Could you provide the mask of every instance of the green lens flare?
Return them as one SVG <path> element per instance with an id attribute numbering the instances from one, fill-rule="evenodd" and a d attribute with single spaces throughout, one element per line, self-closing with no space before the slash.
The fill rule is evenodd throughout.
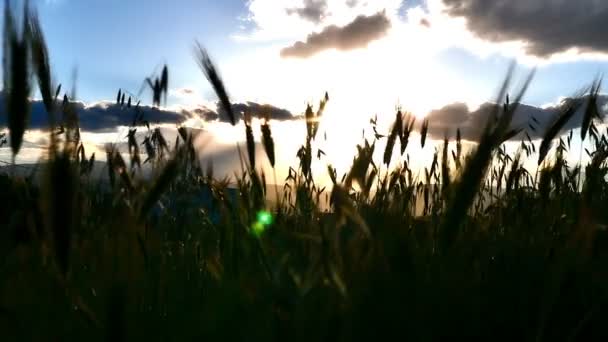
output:
<path id="1" fill-rule="evenodd" d="M 257 221 L 263 225 L 266 226 L 270 225 L 273 223 L 273 219 L 272 214 L 266 211 L 260 211 L 257 215 Z"/>
<path id="2" fill-rule="evenodd" d="M 253 234 L 259 237 L 260 236 L 264 233 L 265 229 L 265 228 L 261 223 L 257 222 L 253 225 L 252 233 L 253 231 Z"/>
<path id="3" fill-rule="evenodd" d="M 257 220 L 252 227 L 252 232 L 258 237 L 262 235 L 268 226 L 270 226 L 273 222 L 273 217 L 271 213 L 266 211 L 260 211 L 257 215 Z"/>

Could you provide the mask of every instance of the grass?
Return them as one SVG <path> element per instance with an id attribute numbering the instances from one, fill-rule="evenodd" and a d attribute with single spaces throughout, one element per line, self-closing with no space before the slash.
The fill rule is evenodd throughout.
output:
<path id="1" fill-rule="evenodd" d="M 596 101 L 601 85 L 600 79 L 573 101 L 568 101 L 540 143 L 529 139 L 528 129 L 510 131 L 510 121 L 532 77 L 510 102 L 506 92 L 510 83 L 510 72 L 496 100 L 497 105 L 476 148 L 465 155 L 459 129 L 455 143 L 446 139 L 421 178 L 417 178 L 404 155 L 416 122 L 411 115 L 399 110 L 388 136 L 377 133 L 372 141 L 362 141 L 350 170 L 341 179 L 329 164 L 330 188 L 317 184 L 311 166 L 319 124 L 329 97 L 326 93 L 316 109 L 309 105 L 304 114 L 308 134 L 297 154 L 301 162 L 291 170 L 273 206 L 269 202 L 265 171 L 255 167 L 253 124 L 245 117 L 246 151 L 242 153 L 241 173 L 231 179 L 215 179 L 212 166 L 202 171 L 192 133 L 182 127 L 174 144 L 166 141 L 159 129 L 151 127 L 134 105 L 135 116 L 127 138 L 129 161 L 112 144 L 106 148 L 107 187 L 90 178 L 95 156 L 87 154 L 80 140 L 78 118 L 67 95 L 59 106 L 60 86 L 55 89 L 42 33 L 34 15 L 26 15 L 24 37 L 16 37 L 12 15 L 6 12 L 4 83 L 8 93 L 8 137 L 15 156 L 27 125 L 29 84 L 27 69 L 33 68 L 49 115 L 50 139 L 42 180 L 0 173 L 0 333 L 4 340 L 303 340 L 351 341 L 379 339 L 389 335 L 399 339 L 430 341 L 457 337 L 490 340 L 603 340 L 607 337 L 608 295 L 608 181 L 608 140 L 598 127 L 601 118 Z M 591 160 L 585 165 L 569 165 L 565 157 L 573 135 L 563 138 L 563 127 L 578 108 L 585 108 L 581 136 Z M 233 125 L 237 122 L 226 88 L 206 51 L 198 45 L 196 57 Z M 160 77 L 146 79 L 153 93 L 153 105 L 159 105 L 168 88 L 168 68 L 164 67 Z M 261 127 L 264 150 L 273 167 L 275 158 L 271 124 L 266 120 Z M 506 153 L 503 142 L 526 134 L 514 156 Z M 538 148 L 540 156 L 536 175 L 522 165 Z M 373 151 L 382 139 L 389 141 L 381 161 L 373 160 Z M 420 126 L 422 147 L 427 143 L 429 123 L 426 119 Z M 142 164 L 151 165 L 152 180 L 142 177 Z M 125 105 L 125 91 L 119 91 L 116 102 Z M 321 197 L 328 197 L 332 209 L 324 210 Z M 147 133 L 143 141 L 137 141 L 136 131 Z M 198 203 L 204 191 L 211 203 Z M 398 140 L 400 145 L 398 159 L 392 153 Z"/>

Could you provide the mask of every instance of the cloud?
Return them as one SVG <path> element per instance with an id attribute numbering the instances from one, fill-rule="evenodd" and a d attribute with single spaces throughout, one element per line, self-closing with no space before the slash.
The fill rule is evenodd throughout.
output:
<path id="1" fill-rule="evenodd" d="M 285 121 L 290 120 L 299 119 L 299 117 L 293 115 L 290 111 L 267 104 L 261 104 L 254 102 L 248 102 L 244 103 L 233 103 L 232 106 L 233 111 L 241 116 L 246 112 L 250 113 L 253 117 L 264 118 L 267 114 L 271 120 Z M 219 107 L 218 114 L 219 121 L 229 122 L 229 119 L 223 107 Z"/>
<path id="2" fill-rule="evenodd" d="M 358 16 L 372 16 L 381 11 L 386 11 L 388 19 L 398 19 L 399 13 L 403 0 L 376 0 L 372 1 L 352 0 L 248 0 L 246 6 L 248 14 L 241 18 L 245 24 L 241 32 L 232 36 L 238 40 L 275 41 L 295 40 L 305 36 L 311 32 L 333 25 L 342 27 L 350 23 Z"/>
<path id="3" fill-rule="evenodd" d="M 303 18 L 312 22 L 318 24 L 322 21 L 327 14 L 327 0 L 304 0 L 304 7 L 288 8 L 286 11 L 288 15 L 296 14 Z"/>
<path id="4" fill-rule="evenodd" d="M 73 104 L 78 112 L 81 131 L 95 132 L 99 133 L 116 131 L 118 127 L 131 125 L 136 114 L 135 106 L 128 108 L 108 102 L 100 102 L 88 105 L 81 102 L 74 102 Z M 148 106 L 140 106 L 139 109 L 143 115 L 144 119 L 153 125 L 158 124 L 167 124 L 180 125 L 190 119 L 197 119 L 207 122 L 215 121 L 230 122 L 227 116 L 222 109 L 218 111 L 202 106 L 166 108 L 156 108 Z M 261 118 L 268 114 L 271 120 L 285 121 L 299 119 L 287 110 L 270 105 L 253 102 L 233 103 L 233 110 L 241 115 L 245 112 L 249 112 L 255 117 Z M 41 130 L 48 128 L 48 116 L 42 100 L 34 100 L 31 104 L 31 109 L 28 129 Z M 4 96 L 0 93 L 0 127 L 6 127 Z"/>
<path id="5" fill-rule="evenodd" d="M 443 108 L 431 111 L 426 117 L 429 121 L 429 133 L 432 138 L 437 139 L 443 139 L 446 135 L 453 138 L 460 127 L 463 139 L 471 141 L 477 141 L 481 135 L 488 119 L 496 108 L 496 104 L 489 103 L 485 103 L 475 110 L 471 110 L 466 104 L 460 103 L 454 103 L 444 106 Z M 546 130 L 554 121 L 559 114 L 561 109 L 560 105 L 553 105 L 546 107 L 538 107 L 521 104 L 516 111 L 511 125 L 511 129 L 521 128 L 526 130 L 532 139 L 541 138 Z M 563 127 L 564 132 L 580 127 L 585 108 L 584 104 L 567 124 Z M 605 116 L 608 103 L 608 95 L 603 95 L 598 99 L 598 103 L 602 116 Z M 535 125 L 535 130 L 529 129 L 529 124 Z M 514 139 L 522 139 L 521 135 Z M 538 124 L 534 122 L 532 118 L 537 120 Z"/>
<path id="6" fill-rule="evenodd" d="M 572 50 L 576 50 L 581 53 L 608 53 L 608 41 L 603 34 L 608 31 L 608 2 L 599 0 L 522 0 L 500 1 L 474 0 L 441 0 L 445 11 L 449 16 L 466 19 L 468 29 L 478 37 L 487 41 L 500 43 L 504 42 L 519 41 L 524 42 L 526 53 L 534 56 L 543 58 Z"/>
<path id="7" fill-rule="evenodd" d="M 428 19 L 424 18 L 422 18 L 421 20 L 420 18 L 419 24 L 424 27 L 429 28 L 431 27 L 431 24 Z"/>
<path id="8" fill-rule="evenodd" d="M 295 57 L 306 58 L 325 50 L 332 49 L 336 49 L 345 51 L 365 47 L 371 42 L 385 36 L 391 25 L 385 11 L 382 11 L 370 16 L 359 15 L 353 21 L 342 27 L 334 25 L 329 26 L 325 28 L 320 32 L 310 34 L 305 41 L 299 41 L 289 47 L 283 49 L 281 52 L 281 57 Z"/>
<path id="9" fill-rule="evenodd" d="M 347 0 L 346 3 L 346 5 L 350 8 L 352 8 L 358 5 L 359 1 L 360 0 Z"/>
<path id="10" fill-rule="evenodd" d="M 85 131 L 112 131 L 121 126 L 130 126 L 136 113 L 134 107 L 129 108 L 121 107 L 112 103 L 102 102 L 90 106 L 86 106 L 82 103 L 78 103 L 80 127 Z M 139 107 L 143 115 L 144 119 L 150 122 L 150 124 L 174 124 L 178 125 L 182 123 L 190 117 L 189 112 L 185 111 L 173 111 L 155 108 L 147 106 Z"/>
<path id="11" fill-rule="evenodd" d="M 196 92 L 194 89 L 186 87 L 181 87 L 183 88 L 171 89 L 169 90 L 169 94 L 176 97 L 188 97 L 192 96 L 196 94 Z"/>
<path id="12" fill-rule="evenodd" d="M 100 102 L 89 105 L 79 102 L 73 103 L 78 113 L 80 127 L 82 131 L 99 132 L 112 132 L 121 126 L 130 126 L 136 113 L 134 107 L 128 108 L 108 102 Z M 179 125 L 192 116 L 189 111 L 174 111 L 154 108 L 147 106 L 141 106 L 140 109 L 144 116 L 151 124 L 174 124 Z M 46 110 L 42 101 L 35 100 L 31 102 L 30 120 L 28 126 L 29 129 L 46 129 L 48 126 L 48 116 Z M 0 126 L 5 126 L 5 115 L 1 115 Z M 3 100 L 0 100 L 0 105 L 4 106 Z"/>

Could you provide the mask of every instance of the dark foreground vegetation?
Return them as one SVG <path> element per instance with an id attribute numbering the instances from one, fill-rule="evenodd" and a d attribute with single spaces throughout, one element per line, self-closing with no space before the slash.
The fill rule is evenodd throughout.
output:
<path id="1" fill-rule="evenodd" d="M 266 175 L 256 166 L 251 119 L 245 118 L 246 143 L 238 179 L 215 179 L 212 168 L 201 167 L 191 131 L 181 127 L 177 142 L 167 142 L 158 130 L 147 126 L 129 95 L 119 93 L 117 103 L 136 112 L 126 151 L 106 147 L 107 184 L 89 177 L 95 157 L 87 154 L 79 138 L 78 118 L 69 95 L 58 101 L 61 90 L 53 85 L 47 51 L 36 16 L 26 14 L 23 34 L 8 10 L 5 15 L 3 73 L 7 120 L 6 145 L 18 154 L 27 125 L 28 101 L 35 78 L 49 115 L 49 145 L 40 178 L 21 176 L 10 167 L 0 178 L 0 338 L 5 341 L 22 340 L 196 340 L 331 341 L 376 340 L 392 337 L 402 340 L 429 341 L 460 337 L 489 340 L 605 340 L 608 335 L 608 242 L 605 230 L 608 223 L 607 140 L 596 124 L 602 119 L 595 101 L 600 89 L 599 79 L 579 98 L 568 100 L 541 142 L 524 139 L 518 152 L 509 156 L 501 146 L 507 140 L 526 135 L 525 130 L 512 131 L 510 123 L 528 83 L 509 101 L 506 91 L 509 77 L 497 98 L 497 105 L 476 148 L 464 154 L 460 138 L 439 148 L 421 180 L 414 177 L 404 156 L 408 143 L 425 143 L 429 123 L 415 124 L 412 117 L 400 111 L 386 139 L 386 152 L 382 161 L 372 159 L 377 140 L 362 143 L 350 171 L 341 178 L 328 166 L 333 184 L 325 188 L 316 184 L 310 167 L 317 152 L 312 148 L 328 96 L 305 112 L 306 139 L 298 153 L 300 164 L 292 169 L 276 203 L 268 204 Z M 585 166 L 568 165 L 565 156 L 574 134 L 560 138 L 563 126 L 579 109 L 585 112 L 580 133 L 591 159 Z M 197 58 L 232 123 L 238 121 L 219 75 L 204 49 L 199 48 Z M 148 79 L 155 105 L 160 105 L 168 88 L 168 72 L 165 67 L 157 79 Z M 264 149 L 274 168 L 274 143 L 269 123 L 261 125 Z M 523 168 L 524 159 L 538 155 L 538 172 Z M 410 141 L 414 126 L 420 127 L 421 142 Z M 152 179 L 139 177 L 143 166 L 152 168 Z M 327 195 L 332 209 L 324 211 L 318 203 Z M 147 131 L 145 141 L 136 140 L 135 130 Z M 208 201 L 192 201 L 205 191 Z"/>

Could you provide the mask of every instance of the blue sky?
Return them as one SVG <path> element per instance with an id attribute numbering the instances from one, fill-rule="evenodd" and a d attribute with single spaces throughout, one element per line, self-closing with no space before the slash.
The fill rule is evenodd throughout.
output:
<path id="1" fill-rule="evenodd" d="M 171 66 L 172 83 L 178 85 L 202 77 L 192 57 L 192 48 L 196 38 L 204 43 L 218 59 L 237 53 L 240 48 L 227 37 L 241 24 L 239 17 L 247 14 L 243 1 L 232 0 L 214 1 L 184 1 L 172 2 L 156 0 L 87 0 L 81 1 L 67 0 L 39 1 L 38 10 L 51 53 L 54 70 L 61 82 L 70 82 L 74 66 L 78 68 L 79 79 L 78 83 L 79 97 L 86 101 L 93 101 L 112 98 L 120 86 L 137 92 L 143 80 L 160 64 L 165 62 Z"/>
<path id="2" fill-rule="evenodd" d="M 316 103 L 327 90 L 331 99 L 322 123 L 328 131 L 337 130 L 339 138 L 325 148 L 329 159 L 338 158 L 347 167 L 354 149 L 371 117 L 377 114 L 383 128 L 389 127 L 396 105 L 422 118 L 435 109 L 435 117 L 448 117 L 450 105 L 463 102 L 471 115 L 485 101 L 492 101 L 510 63 L 515 60 L 518 64 L 516 79 L 520 81 L 536 65 L 538 74 L 523 101 L 544 113 L 540 107 L 550 105 L 590 84 L 597 75 L 608 71 L 608 42 L 596 32 L 608 32 L 608 2 L 593 1 L 513 0 L 507 3 L 478 0 L 181 0 L 32 0 L 37 9 L 49 47 L 55 80 L 70 88 L 74 67 L 78 70 L 78 100 L 90 105 L 114 98 L 119 87 L 136 94 L 145 79 L 166 62 L 170 69 L 169 113 L 180 107 L 179 117 L 190 117 L 185 124 L 210 131 L 219 150 L 243 138 L 241 129 L 228 127 L 225 121 L 199 117 L 200 110 L 214 112 L 216 98 L 194 59 L 195 40 L 207 48 L 220 70 L 233 102 L 272 105 L 296 115 L 303 113 L 307 103 Z M 285 163 L 291 163 L 303 132 L 301 122 L 276 122 L 274 128 L 278 139 L 285 139 Z M 454 132 L 459 124 L 472 126 L 471 122 L 449 122 L 445 120 L 439 126 Z M 88 137 L 99 147 L 110 136 L 89 132 Z M 151 94 L 145 91 L 142 103 L 151 104 Z M 94 108 L 96 114 L 112 110 L 102 106 Z M 23 1 L 13 0 L 13 8 L 20 8 Z M 559 20 L 565 12 L 570 15 L 569 20 Z"/>

